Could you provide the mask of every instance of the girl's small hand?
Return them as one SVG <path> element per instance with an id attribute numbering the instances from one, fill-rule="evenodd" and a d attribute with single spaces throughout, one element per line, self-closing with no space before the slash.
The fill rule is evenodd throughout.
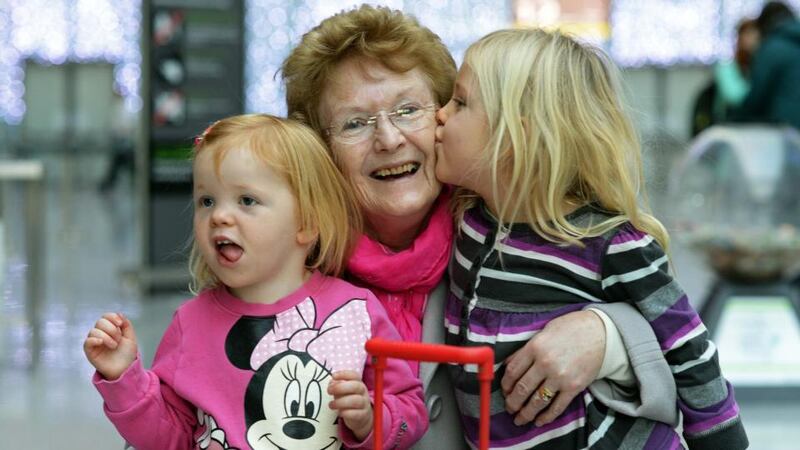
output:
<path id="1" fill-rule="evenodd" d="M 117 380 L 136 358 L 138 353 L 137 341 L 132 323 L 120 313 L 106 313 L 97 322 L 84 341 L 84 351 L 89 361 L 106 380 Z"/>
<path id="2" fill-rule="evenodd" d="M 343 419 L 346 425 L 361 442 L 366 438 L 373 428 L 373 411 L 370 397 L 366 386 L 357 372 L 348 370 L 333 373 L 332 379 L 327 388 L 328 393 L 335 399 L 330 403 L 330 407 L 338 411 L 338 415 Z"/>

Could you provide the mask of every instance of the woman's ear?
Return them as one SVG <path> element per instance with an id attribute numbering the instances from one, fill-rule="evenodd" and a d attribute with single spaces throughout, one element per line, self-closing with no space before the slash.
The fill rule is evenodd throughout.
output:
<path id="1" fill-rule="evenodd" d="M 307 245 L 314 243 L 317 239 L 319 235 L 318 230 L 314 229 L 307 229 L 303 230 L 299 230 L 297 233 L 296 238 L 297 243 L 302 246 Z"/>

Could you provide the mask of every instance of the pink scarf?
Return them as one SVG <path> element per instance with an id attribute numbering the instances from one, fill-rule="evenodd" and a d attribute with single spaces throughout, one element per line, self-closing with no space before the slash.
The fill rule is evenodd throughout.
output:
<path id="1" fill-rule="evenodd" d="M 381 302 L 387 311 L 389 318 L 396 326 L 403 341 L 420 342 L 422 331 L 422 318 L 429 293 L 433 290 L 441 279 L 449 261 L 453 237 L 453 221 L 448 208 L 450 193 L 444 190 L 435 203 L 427 226 L 414 241 L 408 249 L 395 253 L 376 241 L 364 235 L 360 237 L 355 250 L 348 263 L 348 272 L 350 280 L 371 290 Z M 418 375 L 418 362 L 409 361 L 414 373 Z"/>

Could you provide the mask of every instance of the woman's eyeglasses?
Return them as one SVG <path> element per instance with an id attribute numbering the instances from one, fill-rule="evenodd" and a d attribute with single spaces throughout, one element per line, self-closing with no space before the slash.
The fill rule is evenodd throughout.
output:
<path id="1" fill-rule="evenodd" d="M 421 105 L 414 103 L 406 103 L 389 112 L 379 111 L 374 115 L 365 117 L 359 116 L 348 118 L 324 129 L 327 135 L 342 144 L 356 144 L 373 138 L 377 125 L 378 118 L 383 114 L 397 128 L 403 132 L 414 132 L 433 124 L 431 112 L 437 110 L 438 104 Z"/>

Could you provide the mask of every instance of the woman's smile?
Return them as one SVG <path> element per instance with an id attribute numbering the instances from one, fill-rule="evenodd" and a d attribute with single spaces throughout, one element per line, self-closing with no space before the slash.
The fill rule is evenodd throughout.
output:
<path id="1" fill-rule="evenodd" d="M 416 174 L 420 166 L 421 163 L 413 162 L 392 166 L 375 170 L 369 175 L 373 178 L 382 181 L 390 181 Z"/>

